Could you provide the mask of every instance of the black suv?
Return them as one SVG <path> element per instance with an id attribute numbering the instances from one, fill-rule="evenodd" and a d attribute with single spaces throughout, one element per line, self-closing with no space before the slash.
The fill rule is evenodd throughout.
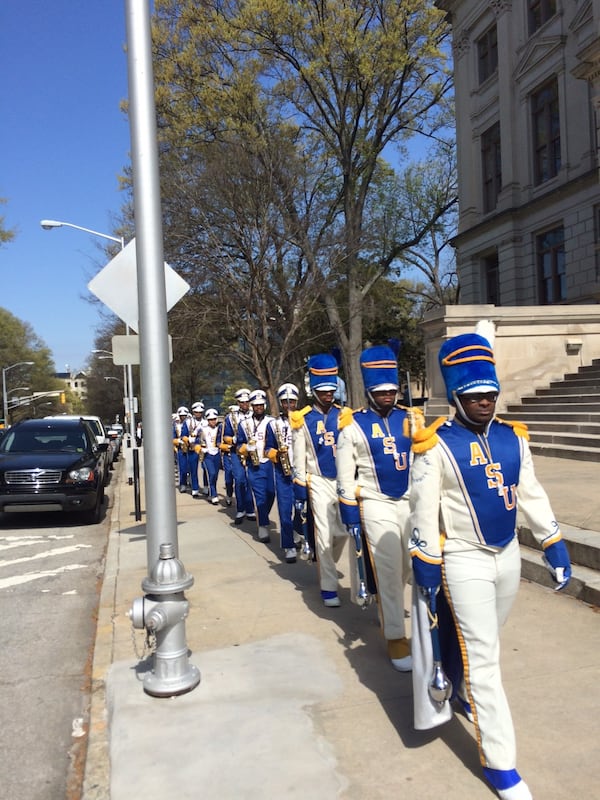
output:
<path id="1" fill-rule="evenodd" d="M 87 522 L 96 524 L 101 517 L 104 494 L 103 468 L 108 444 L 98 444 L 89 424 L 82 419 L 35 419 L 19 422 L 7 430 L 0 441 L 0 512 L 83 511 Z"/>

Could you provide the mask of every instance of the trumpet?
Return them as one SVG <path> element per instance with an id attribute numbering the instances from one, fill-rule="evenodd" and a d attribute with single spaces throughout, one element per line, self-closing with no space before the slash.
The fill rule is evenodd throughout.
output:
<path id="1" fill-rule="evenodd" d="M 290 476 L 292 472 L 291 462 L 289 455 L 289 449 L 286 443 L 282 432 L 279 427 L 275 423 L 275 432 L 278 448 L 278 457 L 280 465 L 285 476 Z"/>
<path id="2" fill-rule="evenodd" d="M 185 436 L 181 438 L 181 440 L 180 449 L 182 453 L 187 454 L 189 449 L 189 437 Z"/>

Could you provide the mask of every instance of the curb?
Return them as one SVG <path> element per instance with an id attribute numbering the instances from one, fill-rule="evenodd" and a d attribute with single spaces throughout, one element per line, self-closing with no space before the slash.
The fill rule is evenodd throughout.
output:
<path id="1" fill-rule="evenodd" d="M 104 574 L 99 604 L 92 672 L 87 751 L 81 800 L 107 800 L 110 796 L 110 761 L 105 679 L 113 660 L 114 622 L 116 588 L 119 575 L 120 543 L 119 545 L 122 467 L 123 461 L 113 473 L 115 480 L 115 489 L 104 566 Z"/>

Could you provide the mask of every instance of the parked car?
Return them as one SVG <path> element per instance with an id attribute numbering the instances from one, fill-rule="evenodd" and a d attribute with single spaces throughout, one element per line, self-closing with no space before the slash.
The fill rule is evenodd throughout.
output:
<path id="1" fill-rule="evenodd" d="M 0 512 L 38 512 L 43 511 L 84 512 L 87 522 L 95 523 L 100 520 L 104 495 L 104 468 L 108 443 L 99 444 L 88 423 L 81 419 L 54 418 L 24 420 L 9 428 L 0 441 Z"/>
<path id="2" fill-rule="evenodd" d="M 114 460 L 117 460 L 120 454 L 124 432 L 124 428 L 120 423 L 115 423 L 107 426 L 106 430 L 107 436 L 113 444 L 114 454 Z"/>
<path id="3" fill-rule="evenodd" d="M 52 415 L 44 418 L 47 419 L 60 419 L 65 420 L 69 419 L 73 420 L 84 419 L 91 427 L 96 437 L 98 444 L 108 444 L 109 446 L 105 450 L 103 480 L 105 485 L 108 483 L 109 471 L 112 467 L 115 456 L 114 445 L 107 435 L 107 433 L 103 423 L 99 416 L 85 415 L 78 416 L 72 415 L 60 415 L 56 416 Z"/>

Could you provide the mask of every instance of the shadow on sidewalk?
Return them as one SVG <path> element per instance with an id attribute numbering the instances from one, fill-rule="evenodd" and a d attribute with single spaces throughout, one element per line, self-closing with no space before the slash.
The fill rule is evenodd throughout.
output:
<path id="1" fill-rule="evenodd" d="M 331 621 L 333 631 L 348 663 L 362 685 L 375 697 L 399 736 L 403 746 L 409 749 L 419 749 L 438 737 L 464 766 L 487 787 L 481 771 L 474 729 L 455 716 L 445 725 L 431 731 L 416 731 L 413 726 L 412 675 L 396 672 L 387 658 L 386 647 L 379 621 L 376 600 L 363 610 L 351 602 L 348 574 L 338 569 L 340 580 L 339 595 L 342 605 L 338 608 L 328 608 L 323 605 L 320 596 L 317 564 L 298 559 L 294 564 L 286 564 L 283 551 L 279 546 L 279 528 L 272 524 L 270 528 L 271 541 L 263 545 L 277 561 L 267 565 L 277 576 L 291 584 L 296 592 L 300 593 L 307 610 L 321 619 Z M 230 516 L 232 529 L 256 542 L 256 522 L 245 521 L 240 525 L 235 525 L 233 509 L 221 507 L 219 511 Z M 347 560 L 343 568 L 349 569 Z M 346 557 L 342 556 L 340 566 Z M 405 613 L 409 617 L 409 607 Z"/>

